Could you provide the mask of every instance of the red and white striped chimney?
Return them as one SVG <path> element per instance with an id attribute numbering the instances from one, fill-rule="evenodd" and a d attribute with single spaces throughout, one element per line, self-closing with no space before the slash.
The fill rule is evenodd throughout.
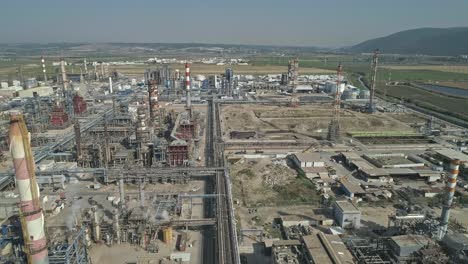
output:
<path id="1" fill-rule="evenodd" d="M 48 259 L 47 242 L 44 230 L 44 218 L 41 205 L 39 188 L 36 182 L 34 157 L 30 145 L 30 138 L 22 114 L 11 114 L 10 119 L 10 127 L 9 131 L 10 145 L 10 149 L 12 156 L 15 170 L 16 184 L 19 192 L 20 200 L 20 216 L 22 220 L 22 227 L 25 243 L 25 251 L 28 258 L 28 263 L 39 264 L 49 263 Z"/>
<path id="2" fill-rule="evenodd" d="M 189 63 L 186 63 L 185 66 L 186 85 L 186 107 L 189 108 L 191 107 L 191 102 L 190 85 L 190 67 Z"/>
<path id="3" fill-rule="evenodd" d="M 46 71 L 45 60 L 43 56 L 41 56 L 41 61 L 43 74 L 44 78 L 44 82 L 47 83 L 47 78 Z"/>

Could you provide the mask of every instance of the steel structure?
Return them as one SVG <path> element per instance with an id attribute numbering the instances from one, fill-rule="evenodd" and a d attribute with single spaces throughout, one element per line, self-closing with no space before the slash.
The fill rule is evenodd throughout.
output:
<path id="1" fill-rule="evenodd" d="M 341 97 L 341 90 L 342 68 L 342 64 L 340 63 L 337 68 L 337 74 L 336 89 L 334 97 L 333 110 L 333 114 L 332 119 L 329 125 L 328 130 L 327 138 L 329 141 L 336 142 L 340 141 L 340 123 L 339 119 L 340 119 Z"/>
<path id="2" fill-rule="evenodd" d="M 292 88 L 291 99 L 290 105 L 293 107 L 297 107 L 299 101 L 297 97 L 296 89 L 298 84 L 298 76 L 299 64 L 298 57 L 294 59 L 290 60 L 288 64 L 288 76 L 289 84 Z"/>
<path id="3" fill-rule="evenodd" d="M 67 246 L 65 250 L 57 251 L 51 256 L 49 258 L 49 264 L 85 264 L 89 263 L 88 260 L 88 254 L 86 245 L 85 228 L 86 227 L 82 227 L 75 237 L 73 239 L 71 243 Z"/>
<path id="4" fill-rule="evenodd" d="M 372 76 L 371 85 L 369 102 L 368 109 L 369 113 L 374 113 L 375 111 L 375 104 L 374 100 L 375 92 L 375 88 L 377 76 L 378 59 L 379 55 L 379 49 L 374 50 L 374 51 L 372 63 Z"/>
<path id="5" fill-rule="evenodd" d="M 44 219 L 40 197 L 39 188 L 36 180 L 34 159 L 30 144 L 30 136 L 28 132 L 22 114 L 11 114 L 10 119 L 10 129 L 9 133 L 11 154 L 12 154 L 15 171 L 16 181 L 20 197 L 20 215 L 24 244 L 24 250 L 27 256 L 28 263 L 39 264 L 43 264 L 48 263 L 47 241 L 44 229 Z"/>

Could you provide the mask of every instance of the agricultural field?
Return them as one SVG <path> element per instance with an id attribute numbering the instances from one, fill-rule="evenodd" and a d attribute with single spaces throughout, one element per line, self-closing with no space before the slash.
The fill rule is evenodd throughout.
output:
<path id="1" fill-rule="evenodd" d="M 468 74 L 468 65 L 383 65 L 382 68 L 393 70 L 400 70 L 398 71 L 404 70 L 413 71 L 417 70 L 432 71 L 449 72 L 454 73 L 461 73 Z"/>
<path id="2" fill-rule="evenodd" d="M 376 87 L 376 92 L 382 95 L 385 92 L 387 96 L 405 100 L 405 101 L 427 109 L 433 110 L 449 116 L 459 118 L 468 121 L 468 99 L 459 97 L 448 96 L 431 92 L 413 87 L 400 85 L 396 86 L 384 86 L 380 85 Z"/>

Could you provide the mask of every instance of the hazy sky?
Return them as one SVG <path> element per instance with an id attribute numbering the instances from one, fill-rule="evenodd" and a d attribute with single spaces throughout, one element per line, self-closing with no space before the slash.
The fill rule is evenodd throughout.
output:
<path id="1" fill-rule="evenodd" d="M 0 0 L 0 43 L 27 42 L 187 42 L 210 43 L 263 44 L 336 47 L 354 44 L 361 41 L 407 29 L 422 27 L 441 27 L 468 26 L 468 0 L 290 0 L 145 0 Z"/>

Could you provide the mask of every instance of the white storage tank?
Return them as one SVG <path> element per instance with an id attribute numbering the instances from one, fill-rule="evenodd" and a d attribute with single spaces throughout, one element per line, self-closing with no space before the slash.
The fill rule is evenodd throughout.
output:
<path id="1" fill-rule="evenodd" d="M 369 99 L 370 97 L 370 91 L 368 90 L 364 90 L 364 89 L 360 91 L 359 96 L 360 99 Z"/>
<path id="2" fill-rule="evenodd" d="M 196 75 L 195 78 L 195 80 L 199 81 L 203 81 L 207 78 L 203 75 Z"/>
<path id="3" fill-rule="evenodd" d="M 342 82 L 339 86 L 340 93 L 343 93 L 345 90 L 345 84 L 343 83 Z M 335 94 L 336 93 L 336 89 L 337 85 L 335 84 L 331 86 L 331 90 L 330 92 L 331 94 Z"/>

